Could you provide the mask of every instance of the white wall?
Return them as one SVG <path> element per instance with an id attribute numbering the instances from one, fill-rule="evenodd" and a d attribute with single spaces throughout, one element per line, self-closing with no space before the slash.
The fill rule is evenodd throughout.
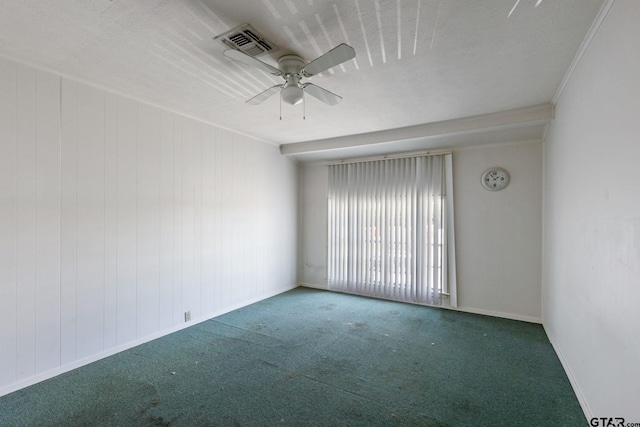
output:
<path id="1" fill-rule="evenodd" d="M 640 3 L 636 0 L 616 0 L 562 93 L 556 105 L 556 118 L 550 127 L 545 142 L 545 178 L 543 316 L 545 328 L 564 364 L 588 417 L 625 417 L 627 422 L 638 422 L 640 415 L 640 239 L 640 70 Z"/>
<path id="2" fill-rule="evenodd" d="M 326 289 L 327 285 L 328 203 L 328 167 L 322 164 L 302 164 L 300 168 L 299 218 L 301 234 L 300 238 L 301 242 L 299 261 L 300 265 L 298 280 L 300 284 Z"/>
<path id="3" fill-rule="evenodd" d="M 297 180 L 297 166 L 274 147 L 176 114 L 0 58 L 0 234 L 0 395 L 63 371 L 185 326 L 183 313 L 190 310 L 194 322 L 295 287 L 296 238 Z"/>
<path id="4" fill-rule="evenodd" d="M 541 284 L 542 146 L 540 142 L 535 142 L 460 150 L 454 152 L 454 188 L 458 299 L 459 308 L 467 311 L 537 322 L 541 320 Z M 507 188 L 498 192 L 485 191 L 480 184 L 480 176 L 488 167 L 499 166 L 504 168 L 510 173 L 510 182 Z"/>
<path id="5" fill-rule="evenodd" d="M 456 250 L 457 257 L 458 308 L 462 310 L 536 322 L 540 322 L 541 221 L 542 151 L 540 142 L 454 150 L 453 154 L 454 174 Z M 300 219 L 302 226 L 300 264 L 298 282 L 305 285 L 326 288 L 327 214 L 327 166 L 310 163 L 300 168 Z M 492 166 L 502 166 L 510 172 L 512 182 L 504 191 L 488 192 L 481 187 L 480 178 L 483 171 Z"/>

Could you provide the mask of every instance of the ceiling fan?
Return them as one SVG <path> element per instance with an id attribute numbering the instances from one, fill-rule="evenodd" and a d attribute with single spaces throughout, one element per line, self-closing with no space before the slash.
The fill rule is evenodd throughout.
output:
<path id="1" fill-rule="evenodd" d="M 294 106 L 302 101 L 305 93 L 306 93 L 331 106 L 338 104 L 343 98 L 329 91 L 311 83 L 302 83 L 302 79 L 316 75 L 355 57 L 355 50 L 350 46 L 343 43 L 334 48 L 307 64 L 298 55 L 285 55 L 279 58 L 277 68 L 235 49 L 224 50 L 224 56 L 248 65 L 256 67 L 273 75 L 283 77 L 284 83 L 270 87 L 247 101 L 248 104 L 257 105 L 276 93 L 280 92 L 281 100 Z"/>

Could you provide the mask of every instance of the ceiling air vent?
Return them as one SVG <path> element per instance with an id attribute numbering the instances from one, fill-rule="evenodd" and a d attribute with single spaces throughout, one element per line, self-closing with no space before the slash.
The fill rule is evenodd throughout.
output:
<path id="1" fill-rule="evenodd" d="M 214 40 L 220 40 L 227 46 L 233 49 L 239 50 L 250 56 L 254 57 L 259 56 L 278 50 L 276 45 L 266 40 L 249 24 L 243 24 L 229 31 L 215 37 Z"/>

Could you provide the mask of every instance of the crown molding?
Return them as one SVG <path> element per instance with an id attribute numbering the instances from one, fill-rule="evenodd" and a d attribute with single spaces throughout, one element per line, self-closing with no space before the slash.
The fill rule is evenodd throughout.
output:
<path id="1" fill-rule="evenodd" d="M 551 101 L 552 104 L 556 104 L 578 65 L 582 59 L 609 12 L 615 0 L 607 0 L 603 5 L 574 57 L 558 88 Z"/>

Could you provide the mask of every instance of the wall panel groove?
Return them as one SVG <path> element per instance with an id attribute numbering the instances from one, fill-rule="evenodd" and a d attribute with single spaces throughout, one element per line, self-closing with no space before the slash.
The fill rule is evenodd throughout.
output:
<path id="1" fill-rule="evenodd" d="M 15 65 L 0 58 L 0 91 L 3 95 L 3 99 L 0 103 L 0 339 L 3 344 L 0 348 L 0 383 L 7 383 L 15 381 L 17 377 L 17 333 L 18 329 L 17 314 L 17 259 L 16 255 L 17 235 L 17 184 L 17 146 L 16 142 L 17 120 L 16 110 L 17 104 L 17 70 Z"/>
<path id="2" fill-rule="evenodd" d="M 57 367 L 60 362 L 60 310 L 58 304 L 52 303 L 60 300 L 60 185 L 60 106 L 59 97 L 60 77 L 38 71 L 36 79 L 36 209 L 36 299 L 35 303 L 36 317 L 36 372 L 41 372 Z"/>
<path id="3" fill-rule="evenodd" d="M 36 296 L 35 279 L 36 217 L 36 136 L 35 131 L 36 71 L 18 64 L 16 113 L 17 181 L 17 197 L 16 201 L 17 213 L 16 229 L 17 235 L 16 248 L 17 328 L 17 378 L 22 379 L 35 374 L 36 324 L 35 306 Z"/>

